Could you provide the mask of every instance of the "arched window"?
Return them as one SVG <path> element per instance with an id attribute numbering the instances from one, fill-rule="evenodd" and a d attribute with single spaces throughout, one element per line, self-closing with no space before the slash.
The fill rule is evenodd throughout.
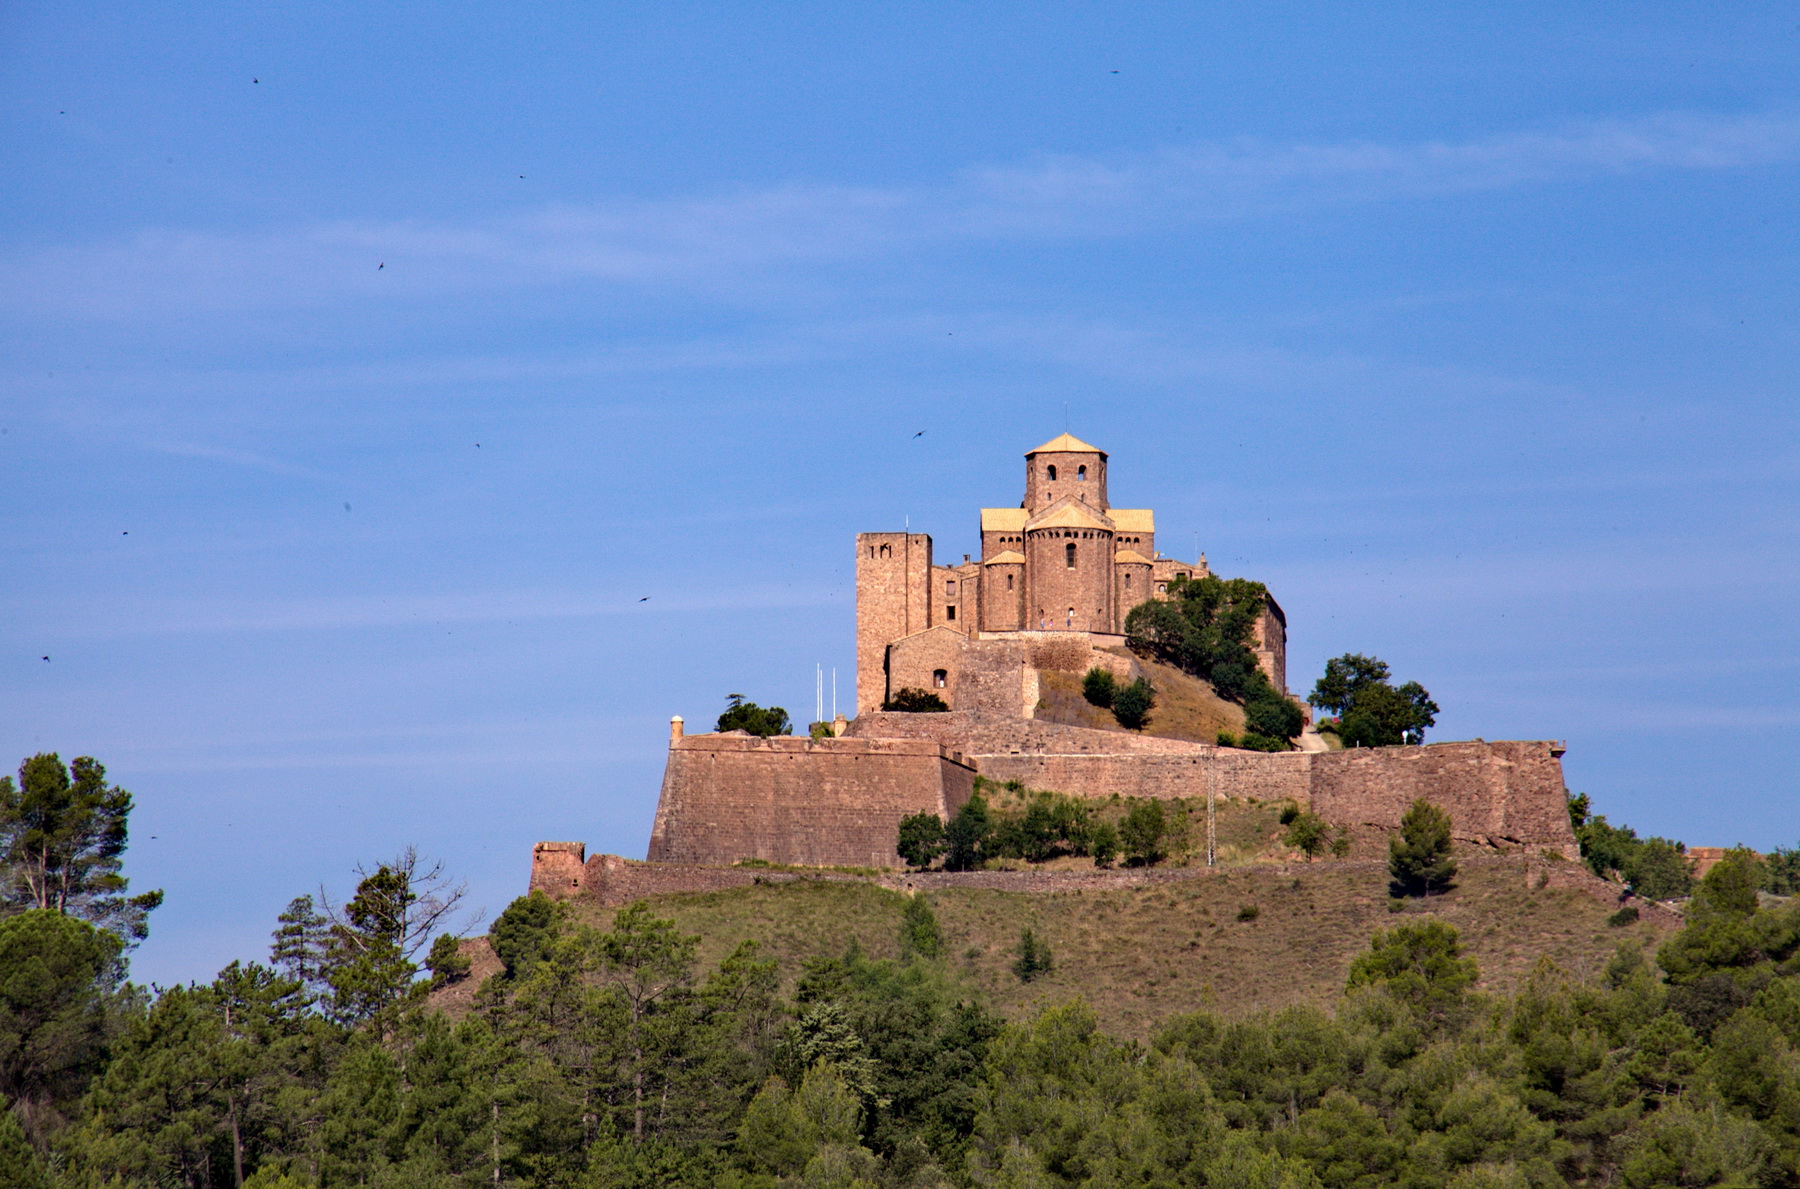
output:
<path id="1" fill-rule="evenodd" d="M 1078 466 L 1077 475 L 1078 481 L 1085 481 L 1087 477 L 1087 469 L 1085 465 Z"/>
<path id="2" fill-rule="evenodd" d="M 1057 477 L 1056 468 L 1053 464 L 1046 467 L 1046 475 L 1048 480 L 1055 481 Z"/>
<path id="3" fill-rule="evenodd" d="M 1065 546 L 1066 560 L 1066 566 L 1071 569 L 1076 568 L 1077 546 L 1071 542 Z"/>
<path id="4" fill-rule="evenodd" d="M 882 544 L 880 547 L 880 556 L 883 558 L 887 558 L 891 557 L 891 547 L 887 544 Z"/>
<path id="5" fill-rule="evenodd" d="M 933 683 L 935 688 L 946 688 L 947 682 L 947 671 L 943 669 L 938 669 L 933 671 Z"/>
<path id="6" fill-rule="evenodd" d="M 1072 630 L 1073 624 L 1074 607 L 1069 607 L 1067 614 L 1067 627 Z"/>
<path id="7" fill-rule="evenodd" d="M 1124 586 L 1128 591 L 1132 585 L 1132 575 L 1128 570 L 1124 575 Z"/>
<path id="8" fill-rule="evenodd" d="M 1010 574 L 1006 574 L 1006 589 L 1011 592 L 1014 588 L 1014 575 Z"/>

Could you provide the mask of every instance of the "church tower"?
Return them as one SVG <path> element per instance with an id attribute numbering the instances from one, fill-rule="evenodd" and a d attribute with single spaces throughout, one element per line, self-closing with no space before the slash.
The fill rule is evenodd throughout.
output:
<path id="1" fill-rule="evenodd" d="M 1109 507 L 1106 482 L 1107 454 L 1102 451 L 1065 433 L 1026 454 L 1027 478 L 1024 508 L 1034 516 L 1062 498 L 1072 498 L 1103 514 Z"/>

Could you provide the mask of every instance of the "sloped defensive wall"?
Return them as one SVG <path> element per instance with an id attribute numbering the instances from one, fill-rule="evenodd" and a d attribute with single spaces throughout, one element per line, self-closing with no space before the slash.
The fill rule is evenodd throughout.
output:
<path id="1" fill-rule="evenodd" d="M 901 818 L 926 811 L 949 819 L 972 795 L 975 770 L 958 755 L 931 740 L 905 739 L 759 737 L 731 733 L 673 737 L 648 852 L 650 863 L 727 864 L 747 859 L 810 866 L 892 867 L 897 862 L 894 849 Z"/>

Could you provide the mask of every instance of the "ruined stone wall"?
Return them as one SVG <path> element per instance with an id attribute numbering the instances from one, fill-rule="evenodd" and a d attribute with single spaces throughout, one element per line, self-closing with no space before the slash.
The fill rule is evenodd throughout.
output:
<path id="1" fill-rule="evenodd" d="M 528 891 L 541 890 L 555 898 L 581 891 L 585 883 L 585 844 L 578 842 L 539 842 L 534 846 Z"/>
<path id="2" fill-rule="evenodd" d="M 1457 840 L 1494 845 L 1524 845 L 1559 850 L 1572 859 L 1579 856 L 1568 817 L 1559 748 L 1548 742 L 1496 742 L 1472 741 L 1421 746 L 1357 749 L 1313 754 L 1311 789 L 1313 810 L 1330 823 L 1398 828 L 1402 815 L 1415 799 L 1424 798 L 1448 811 Z"/>
<path id="3" fill-rule="evenodd" d="M 789 737 L 762 738 L 729 733 L 689 736 L 672 742 L 647 858 L 654 863 L 725 864 L 753 858 L 781 864 L 888 867 L 898 864 L 894 849 L 900 819 L 915 812 L 932 812 L 948 819 L 971 795 L 974 771 L 927 740 L 846 738 L 813 740 Z"/>

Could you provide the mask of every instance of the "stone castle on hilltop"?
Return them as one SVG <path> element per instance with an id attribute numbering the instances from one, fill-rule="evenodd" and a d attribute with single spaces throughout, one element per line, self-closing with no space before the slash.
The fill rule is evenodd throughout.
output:
<path id="1" fill-rule="evenodd" d="M 1209 576 L 1204 554 L 1192 563 L 1164 557 L 1156 548 L 1153 510 L 1112 508 L 1108 496 L 1108 454 L 1066 433 L 1026 453 L 1025 496 L 1018 506 L 980 509 L 980 561 L 934 565 L 931 536 L 906 532 L 857 534 L 857 713 L 878 709 L 901 688 L 933 691 L 954 709 L 1016 710 L 1029 717 L 1036 700 L 1025 676 L 1026 645 L 1053 640 L 1098 649 L 1122 647 L 1126 618 L 1134 607 L 1165 595 L 1171 580 Z M 1275 689 L 1286 694 L 1286 621 L 1272 597 L 1256 625 L 1255 652 Z"/>
<path id="2" fill-rule="evenodd" d="M 1487 848 L 1576 855 L 1557 745 L 1549 742 L 1468 742 L 1331 751 L 1314 735 L 1307 750 L 1272 753 L 1053 721 L 1044 714 L 1046 690 L 1099 665 L 1127 682 L 1150 672 L 1125 646 L 1124 624 L 1133 607 L 1164 596 L 1174 580 L 1209 575 L 1203 554 L 1191 563 L 1161 556 L 1152 511 L 1110 506 L 1106 453 L 1065 433 L 1026 454 L 1026 491 L 1019 507 L 981 510 L 981 559 L 937 566 L 930 535 L 907 532 L 857 534 L 856 715 L 819 738 L 758 737 L 739 732 L 687 735 L 681 718 L 672 719 L 666 771 L 645 863 L 586 853 L 581 843 L 538 843 L 531 884 L 554 895 L 586 894 L 617 904 L 650 893 L 732 886 L 756 879 L 754 864 L 894 869 L 898 824 L 907 815 L 928 811 L 947 819 L 971 797 L 977 776 L 1085 797 L 1289 801 L 1344 829 L 1393 830 L 1414 799 L 1426 798 L 1448 810 L 1458 841 Z M 1271 597 L 1255 625 L 1255 654 L 1274 687 L 1286 694 L 1286 618 Z M 947 712 L 905 713 L 881 709 L 898 690 L 934 691 L 950 708 Z"/>

